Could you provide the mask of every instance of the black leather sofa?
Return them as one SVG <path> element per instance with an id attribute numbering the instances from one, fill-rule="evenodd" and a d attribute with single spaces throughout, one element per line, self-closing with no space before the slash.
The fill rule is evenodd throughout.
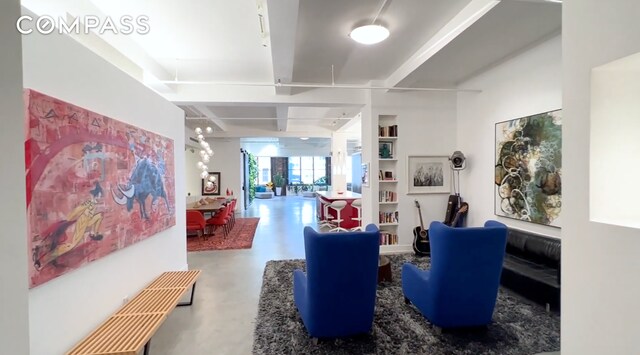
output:
<path id="1" fill-rule="evenodd" d="M 501 280 L 502 285 L 533 301 L 544 305 L 548 304 L 553 310 L 560 310 L 560 274 L 561 244 L 560 239 L 552 238 L 516 229 L 509 228 L 506 251 Z"/>

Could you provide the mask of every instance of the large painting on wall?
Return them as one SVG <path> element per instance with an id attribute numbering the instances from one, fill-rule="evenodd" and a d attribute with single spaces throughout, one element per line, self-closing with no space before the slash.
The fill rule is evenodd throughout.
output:
<path id="1" fill-rule="evenodd" d="M 562 119 L 561 110 L 557 110 L 497 123 L 495 127 L 495 147 L 496 151 L 495 170 L 495 214 L 529 222 L 560 227 L 560 218 L 562 197 L 561 190 L 562 164 Z"/>
<path id="2" fill-rule="evenodd" d="M 175 225 L 174 140 L 93 112 L 32 90 L 26 89 L 25 93 L 26 115 L 25 162 L 28 226 L 29 286 L 34 287 Z"/>

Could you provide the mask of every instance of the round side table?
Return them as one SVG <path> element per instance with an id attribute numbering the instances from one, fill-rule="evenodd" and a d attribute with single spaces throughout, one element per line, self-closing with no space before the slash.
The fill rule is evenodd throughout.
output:
<path id="1" fill-rule="evenodd" d="M 392 276 L 390 260 L 385 256 L 381 255 L 379 258 L 378 282 L 379 283 L 384 281 L 391 282 L 392 280 Z"/>

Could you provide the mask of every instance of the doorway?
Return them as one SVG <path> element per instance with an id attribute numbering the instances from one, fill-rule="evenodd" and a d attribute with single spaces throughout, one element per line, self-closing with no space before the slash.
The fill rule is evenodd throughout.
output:
<path id="1" fill-rule="evenodd" d="M 249 185 L 250 178 L 249 167 L 249 163 L 250 159 L 249 155 L 245 150 L 241 148 L 242 158 L 242 180 L 243 202 L 245 212 L 248 208 L 250 203 L 250 192 L 249 188 L 250 184 Z"/>

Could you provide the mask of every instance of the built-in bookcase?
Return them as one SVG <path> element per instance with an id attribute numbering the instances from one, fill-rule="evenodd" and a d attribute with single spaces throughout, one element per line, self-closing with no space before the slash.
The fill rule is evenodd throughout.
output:
<path id="1" fill-rule="evenodd" d="M 397 143 L 399 134 L 398 133 L 397 117 L 393 115 L 378 115 L 378 161 L 379 169 L 377 181 L 379 185 L 378 196 L 378 224 L 381 232 L 380 245 L 394 245 L 398 244 L 398 222 L 399 218 L 398 213 L 398 147 Z"/>

